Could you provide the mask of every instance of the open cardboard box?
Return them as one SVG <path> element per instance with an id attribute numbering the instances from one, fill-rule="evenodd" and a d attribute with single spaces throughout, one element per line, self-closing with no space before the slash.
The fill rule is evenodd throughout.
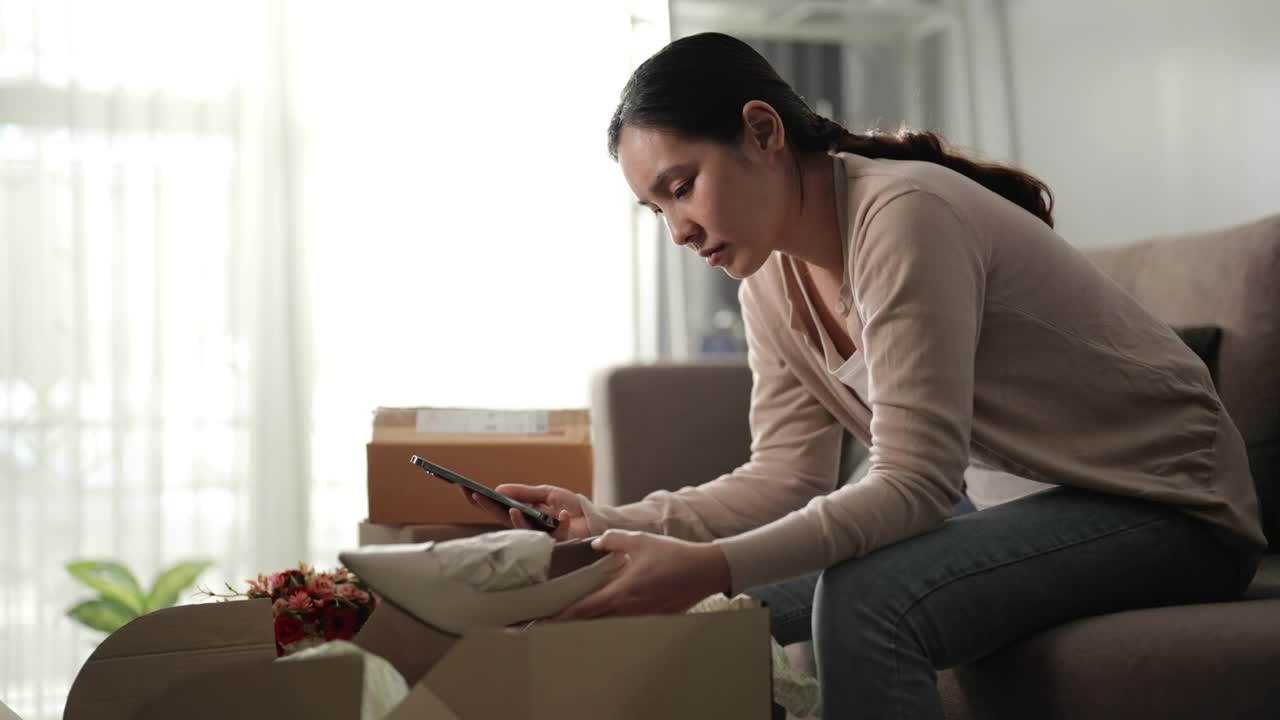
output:
<path id="1" fill-rule="evenodd" d="M 771 666 L 767 609 L 760 607 L 712 613 L 615 618 L 477 631 L 458 637 L 440 632 L 383 601 L 353 641 L 390 662 L 407 680 L 411 693 L 387 716 L 387 720 L 569 720 L 712 719 L 766 720 L 771 715 Z M 82 668 L 71 689 L 63 720 L 224 719 L 231 717 L 296 717 L 311 720 L 355 720 L 360 717 L 364 659 L 355 655 L 276 663 L 271 610 L 267 599 L 177 606 L 141 616 L 105 639 Z"/>
<path id="2" fill-rule="evenodd" d="M 550 484 L 591 497 L 593 464 L 589 412 L 584 409 L 513 411 L 445 408 L 382 408 L 375 412 L 371 442 L 367 444 L 368 521 L 377 524 L 493 524 L 493 517 L 467 503 L 453 484 L 430 477 L 409 462 L 415 454 L 493 488 L 503 483 Z"/>

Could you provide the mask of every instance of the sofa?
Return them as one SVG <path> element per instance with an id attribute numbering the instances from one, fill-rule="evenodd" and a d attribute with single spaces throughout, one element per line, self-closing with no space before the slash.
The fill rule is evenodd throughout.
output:
<path id="1" fill-rule="evenodd" d="M 1085 250 L 1090 259 L 1157 317 L 1176 327 L 1220 327 L 1214 376 L 1220 395 L 1245 439 L 1271 549 L 1242 601 L 1133 611 L 1082 619 L 1035 634 L 968 665 L 939 673 L 939 684 L 949 720 L 994 719 L 1097 720 L 1240 718 L 1280 719 L 1280 552 L 1280 454 L 1280 219 L 1279 215 L 1229 229 L 1144 240 L 1124 246 Z M 599 371 L 592 380 L 591 400 L 596 461 L 596 501 L 617 505 L 638 500 L 653 491 L 700 484 L 736 467 L 748 458 L 750 441 L 747 418 L 752 375 L 744 362 L 621 365 Z M 847 435 L 841 473 L 849 473 L 865 450 Z M 811 649 L 791 646 L 787 654 L 812 661 Z"/>

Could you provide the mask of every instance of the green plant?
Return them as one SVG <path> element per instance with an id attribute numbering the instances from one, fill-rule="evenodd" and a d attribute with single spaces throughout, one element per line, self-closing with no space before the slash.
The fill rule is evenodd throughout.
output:
<path id="1" fill-rule="evenodd" d="M 73 577 L 98 592 L 98 597 L 81 602 L 67 610 L 67 616 L 86 626 L 109 634 L 140 615 L 176 604 L 180 591 L 195 583 L 196 579 L 213 563 L 205 560 L 192 560 L 180 562 L 161 572 L 155 580 L 149 592 L 144 592 L 132 572 L 122 564 L 113 561 L 77 560 L 67 564 L 66 568 Z"/>

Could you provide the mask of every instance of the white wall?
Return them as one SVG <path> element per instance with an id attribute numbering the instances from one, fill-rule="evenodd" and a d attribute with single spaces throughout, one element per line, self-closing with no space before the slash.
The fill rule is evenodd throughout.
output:
<path id="1" fill-rule="evenodd" d="M 1208 229 L 1244 222 L 1280 210 L 1280 3 L 1273 0 L 1072 0 L 1006 0 L 1004 17 L 1012 69 L 1012 141 L 986 139 L 996 156 L 1007 153 L 1050 185 L 1057 197 L 1059 230 L 1069 240 L 1081 246 L 1112 244 L 1151 235 Z M 999 127 L 1002 121 L 988 104 L 980 127 Z"/>

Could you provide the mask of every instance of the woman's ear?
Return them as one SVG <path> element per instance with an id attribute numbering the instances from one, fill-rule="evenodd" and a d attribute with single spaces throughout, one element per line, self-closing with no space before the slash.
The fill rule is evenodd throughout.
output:
<path id="1" fill-rule="evenodd" d="M 782 150 L 786 142 L 784 124 L 775 109 L 765 101 L 751 100 L 743 106 L 742 113 L 744 128 L 744 142 L 747 150 L 768 154 Z"/>

